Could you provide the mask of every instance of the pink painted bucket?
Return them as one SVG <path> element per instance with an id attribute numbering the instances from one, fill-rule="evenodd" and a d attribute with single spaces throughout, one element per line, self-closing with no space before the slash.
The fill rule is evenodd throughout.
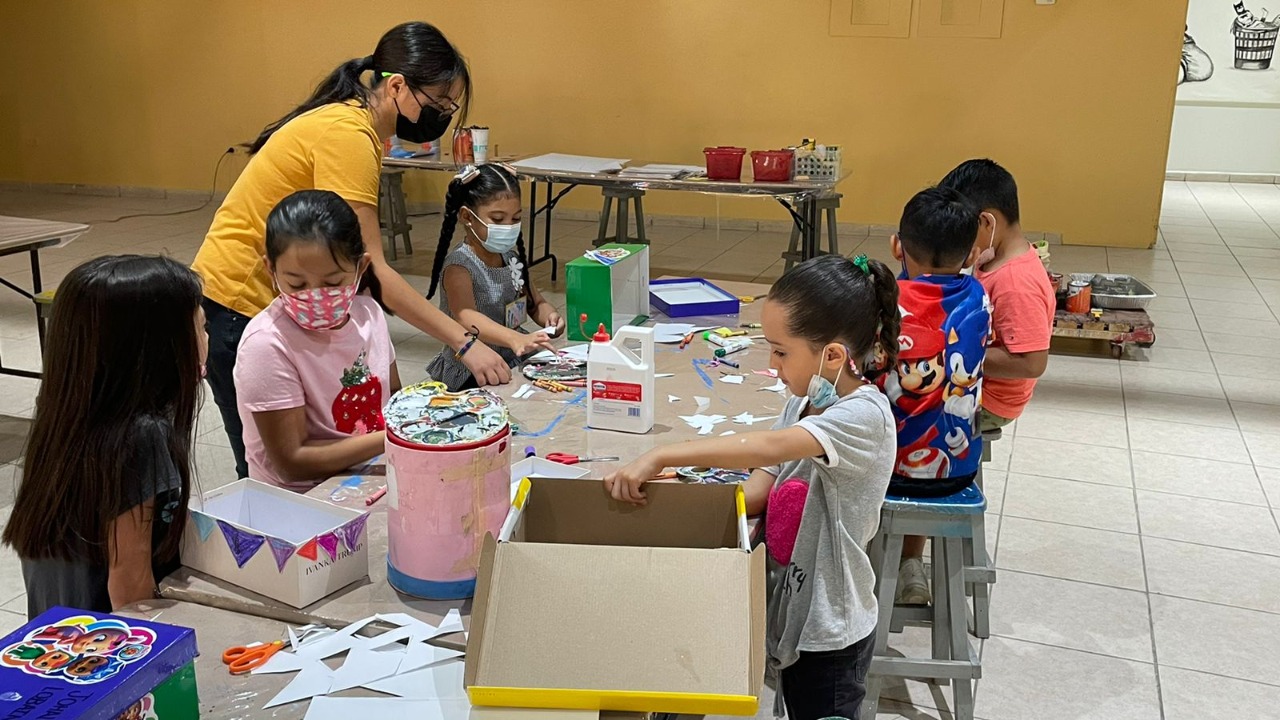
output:
<path id="1" fill-rule="evenodd" d="M 423 430 L 430 422 L 415 421 L 418 432 L 396 433 L 401 424 L 392 424 L 394 397 L 388 405 L 387 462 L 388 490 L 388 582 L 401 593 L 428 599 L 459 599 L 473 596 L 478 562 L 485 533 L 498 533 L 510 507 L 510 427 L 506 420 L 505 408 L 501 408 L 500 426 L 492 415 L 486 417 L 497 427 L 481 430 L 482 438 L 447 443 L 438 435 L 448 429 Z M 500 406 L 501 401 L 486 392 L 483 397 Z M 473 403 L 481 396 L 459 394 Z"/>

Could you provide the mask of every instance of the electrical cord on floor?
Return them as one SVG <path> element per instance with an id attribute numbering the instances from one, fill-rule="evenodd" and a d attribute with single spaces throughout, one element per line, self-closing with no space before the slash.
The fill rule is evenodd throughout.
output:
<path id="1" fill-rule="evenodd" d="M 91 222 L 92 225 L 99 225 L 116 223 L 124 220 L 145 217 L 164 217 L 182 215 L 197 212 L 204 209 L 210 205 L 215 197 L 219 170 L 224 160 L 235 152 L 235 147 L 229 147 L 225 152 L 221 154 L 215 165 L 211 186 L 208 197 L 201 205 L 187 209 L 155 213 L 140 213 L 130 214 L 107 220 Z"/>

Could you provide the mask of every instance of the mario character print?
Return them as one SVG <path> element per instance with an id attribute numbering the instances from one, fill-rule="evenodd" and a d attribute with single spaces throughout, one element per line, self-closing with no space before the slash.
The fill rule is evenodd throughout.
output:
<path id="1" fill-rule="evenodd" d="M 893 407 L 898 431 L 898 453 L 894 475 L 927 480 L 959 477 L 976 472 L 981 453 L 975 425 L 981 403 L 981 368 L 990 331 L 989 301 L 977 282 L 936 278 L 900 284 L 900 311 L 902 318 L 897 362 L 891 371 L 878 378 Z"/>
<path id="2" fill-rule="evenodd" d="M 92 684 L 108 679 L 126 665 L 147 656 L 156 639 L 153 631 L 147 628 L 130 626 L 121 620 L 83 615 L 65 618 L 53 624 L 33 629 L 25 639 L 0 650 L 0 666 L 15 667 L 30 675 L 59 679 L 76 684 Z"/>

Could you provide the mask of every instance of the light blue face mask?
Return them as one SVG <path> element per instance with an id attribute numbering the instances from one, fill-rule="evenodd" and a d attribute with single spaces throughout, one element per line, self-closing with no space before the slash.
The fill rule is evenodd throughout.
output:
<path id="1" fill-rule="evenodd" d="M 467 209 L 487 230 L 485 239 L 481 240 L 481 245 L 490 252 L 501 255 L 507 253 L 515 247 L 521 232 L 521 224 L 506 225 L 485 223 L 468 207 Z M 472 232 L 479 240 L 479 235 L 472 228 Z"/>
<path id="2" fill-rule="evenodd" d="M 822 359 L 826 356 L 824 348 L 818 371 L 811 379 L 806 394 L 811 406 L 816 409 L 823 410 L 835 404 L 840 398 L 836 385 L 842 376 L 843 364 L 838 371 L 834 382 L 826 380 L 822 375 Z"/>

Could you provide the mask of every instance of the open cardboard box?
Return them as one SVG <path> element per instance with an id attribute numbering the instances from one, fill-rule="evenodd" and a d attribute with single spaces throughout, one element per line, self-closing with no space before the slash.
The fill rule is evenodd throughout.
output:
<path id="1" fill-rule="evenodd" d="M 655 483 L 646 487 L 649 503 L 641 508 L 609 499 L 600 481 L 535 478 L 524 480 L 499 538 L 487 535 L 482 551 L 465 667 L 465 682 L 472 705 L 705 714 L 755 715 L 765 667 L 765 557 L 763 547 L 750 553 L 743 497 L 739 486 Z"/>
<path id="2" fill-rule="evenodd" d="M 367 512 L 344 508 L 247 478 L 208 493 L 190 502 L 190 519 L 184 535 L 182 562 L 188 567 L 299 608 L 304 607 L 368 575 Z"/>

